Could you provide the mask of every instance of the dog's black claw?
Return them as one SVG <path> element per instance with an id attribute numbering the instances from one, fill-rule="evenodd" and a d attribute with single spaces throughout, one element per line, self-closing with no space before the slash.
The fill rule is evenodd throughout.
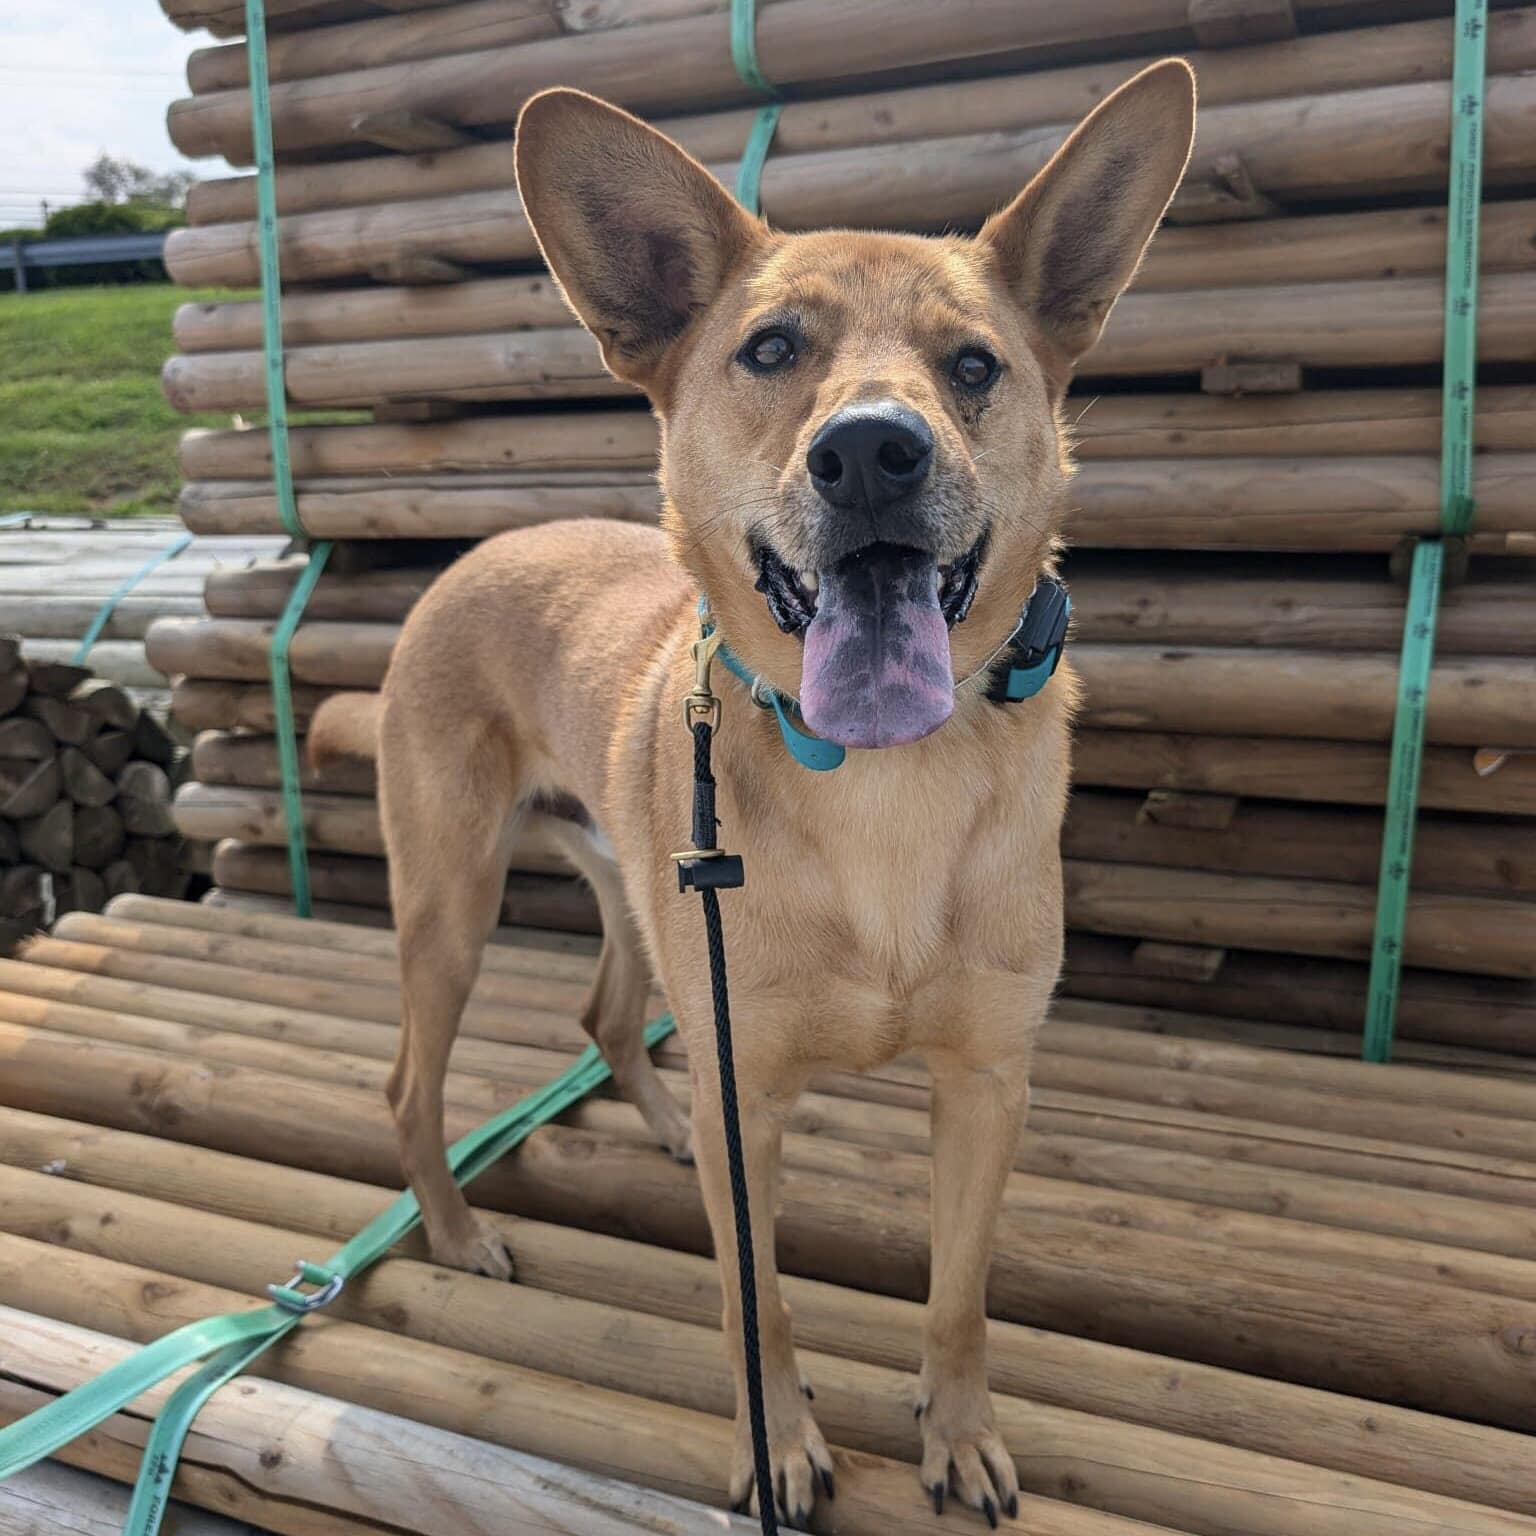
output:
<path id="1" fill-rule="evenodd" d="M 936 1516 L 942 1516 L 944 1512 L 945 1496 L 945 1489 L 943 1484 L 935 1484 L 928 1489 Z"/>
<path id="2" fill-rule="evenodd" d="M 1019 1513 L 1019 1498 L 1016 1492 L 1009 1496 L 1008 1502 L 1006 1506 L 1006 1512 L 1010 1519 L 1017 1520 Z"/>
<path id="3" fill-rule="evenodd" d="M 803 1394 L 808 1401 L 815 1401 L 815 1391 L 809 1382 L 802 1382 L 801 1387 Z"/>
<path id="4" fill-rule="evenodd" d="M 983 1512 L 991 1529 L 997 1529 L 999 1524 L 997 1505 L 989 1495 L 983 1498 Z"/>
<path id="5" fill-rule="evenodd" d="M 791 1523 L 795 1529 L 802 1531 L 809 1531 L 810 1527 L 811 1511 L 803 1507 L 797 1507 Z"/>
<path id="6" fill-rule="evenodd" d="M 918 1402 L 914 1408 L 914 1418 L 920 1421 L 925 1410 L 925 1404 Z"/>
<path id="7" fill-rule="evenodd" d="M 835 1500 L 835 1483 L 832 1471 L 817 1468 L 821 1484 L 828 1500 Z"/>
<path id="8" fill-rule="evenodd" d="M 740 1500 L 731 1504 L 731 1512 L 741 1514 L 750 1514 L 750 1509 L 755 1483 L 755 1477 L 749 1479 L 747 1486 Z"/>

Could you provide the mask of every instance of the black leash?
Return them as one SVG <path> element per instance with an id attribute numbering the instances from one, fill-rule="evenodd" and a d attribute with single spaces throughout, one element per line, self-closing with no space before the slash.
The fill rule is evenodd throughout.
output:
<path id="1" fill-rule="evenodd" d="M 679 890 L 697 889 L 702 899 L 711 982 L 724 1131 L 734 1216 L 739 1271 L 741 1322 L 749 1416 L 761 1526 L 764 1536 L 778 1536 L 774 1485 L 764 1409 L 754 1254 L 734 1066 L 725 955 L 718 892 L 744 885 L 743 859 L 717 848 L 716 789 L 711 763 L 712 736 L 721 716 L 719 702 L 709 690 L 709 667 L 719 639 L 710 635 L 695 643 L 696 688 L 685 701 L 684 714 L 694 740 L 693 849 L 677 855 Z"/>

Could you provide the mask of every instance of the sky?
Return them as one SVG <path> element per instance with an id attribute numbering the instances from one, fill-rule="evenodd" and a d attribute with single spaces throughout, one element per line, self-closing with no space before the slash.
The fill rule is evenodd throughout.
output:
<path id="1" fill-rule="evenodd" d="M 39 3 L 35 0 L 0 0 L 0 228 L 40 223 L 43 198 L 53 206 L 82 199 L 81 171 L 103 150 L 162 171 L 187 168 L 202 176 L 217 175 L 221 161 L 189 162 L 169 143 L 164 126 L 166 106 L 186 91 L 184 68 L 189 51 L 215 41 L 203 33 L 183 34 L 165 18 L 156 0 L 69 0 L 68 4 Z"/>

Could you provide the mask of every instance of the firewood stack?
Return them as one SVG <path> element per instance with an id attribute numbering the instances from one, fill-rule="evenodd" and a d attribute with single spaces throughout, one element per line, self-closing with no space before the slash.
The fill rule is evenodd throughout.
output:
<path id="1" fill-rule="evenodd" d="M 1070 6 L 1000 0 L 953 9 L 920 0 L 771 0 L 757 19 L 761 66 L 788 97 L 762 178 L 763 211 L 777 227 L 973 228 L 1041 166 L 1082 112 L 1155 55 L 1183 51 L 1199 73 L 1202 115 L 1192 171 L 1145 265 L 1067 401 L 1079 451 L 1067 570 L 1080 616 L 1070 654 L 1087 687 L 1066 850 L 1069 992 L 1185 1010 L 1190 1031 L 1235 1032 L 1227 1017 L 1358 1030 L 1363 1009 L 1404 600 L 1402 545 L 1437 528 L 1451 7 L 1392 0 L 1101 0 Z M 725 0 L 394 1 L 387 17 L 351 0 L 272 0 L 271 57 L 289 395 L 296 408 L 366 408 L 372 423 L 302 427 L 291 438 L 300 517 L 314 537 L 341 540 L 291 648 L 300 723 L 328 691 L 378 687 L 401 619 L 435 571 L 473 540 L 569 514 L 653 519 L 655 430 L 637 397 L 608 378 L 542 269 L 512 182 L 511 123 L 531 91 L 555 83 L 586 87 L 647 115 L 731 181 L 756 105 L 731 68 Z M 1483 217 L 1476 531 L 1446 601 L 1433 687 L 1401 1020 L 1405 1036 L 1505 1050 L 1536 1049 L 1536 501 L 1536 8 L 1513 8 L 1491 18 Z M 177 716 L 202 736 L 176 814 L 187 836 L 222 838 L 213 873 L 229 899 L 287 890 L 267 659 L 270 634 L 302 563 L 291 559 L 210 578 L 205 619 L 168 618 L 151 631 L 150 658 L 178 682 Z M 185 410 L 262 410 L 260 306 L 234 300 L 183 308 L 164 387 Z M 308 780 L 307 813 L 316 897 L 356 908 L 386 902 L 371 774 L 357 765 Z M 183 444 L 185 522 L 201 534 L 280 531 L 264 431 L 193 432 Z M 258 281 L 254 176 L 239 172 L 195 186 L 166 262 L 180 283 L 250 287 Z M 179 149 L 248 166 L 252 149 L 244 47 L 237 40 L 196 52 L 169 127 Z M 591 926 L 593 909 L 546 849 L 527 845 L 515 855 L 507 917 L 554 927 Z M 237 34 L 240 8 L 161 0 L 177 24 Z"/>
<path id="2" fill-rule="evenodd" d="M 150 711 L 143 708 L 122 688 L 68 663 L 24 659 L 18 637 L 0 635 L 0 953 L 8 952 L 19 939 L 70 910 L 99 911 L 111 897 L 134 891 L 179 897 L 187 888 L 181 843 L 172 814 L 172 789 L 182 775 L 185 753 Z"/>

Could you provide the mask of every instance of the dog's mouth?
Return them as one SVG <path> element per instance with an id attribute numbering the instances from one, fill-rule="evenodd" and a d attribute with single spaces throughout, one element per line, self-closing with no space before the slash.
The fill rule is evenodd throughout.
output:
<path id="1" fill-rule="evenodd" d="M 817 734 L 846 746 L 869 748 L 908 744 L 929 734 L 945 722 L 954 709 L 954 685 L 949 646 L 949 629 L 964 620 L 976 595 L 985 536 L 955 561 L 941 564 L 933 554 L 910 546 L 874 542 L 817 571 L 794 568 L 765 543 L 757 545 L 758 582 L 772 617 L 783 631 L 804 637 L 800 704 L 806 722 Z"/>

